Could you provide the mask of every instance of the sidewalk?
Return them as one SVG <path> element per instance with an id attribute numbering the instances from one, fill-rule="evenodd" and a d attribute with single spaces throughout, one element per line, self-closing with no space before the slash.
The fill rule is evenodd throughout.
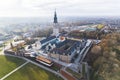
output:
<path id="1" fill-rule="evenodd" d="M 30 62 L 28 61 L 26 62 L 12 71 L 4 76 L 4 78 L 3 76 L 0 80 L 3 80 L 18 70 L 24 66 L 28 63 Z"/>

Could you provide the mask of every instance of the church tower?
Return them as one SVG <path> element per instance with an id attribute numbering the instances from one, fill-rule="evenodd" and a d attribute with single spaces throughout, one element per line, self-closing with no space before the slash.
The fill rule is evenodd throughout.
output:
<path id="1" fill-rule="evenodd" d="M 56 11 L 55 10 L 54 15 L 53 28 L 53 34 L 54 36 L 58 36 L 59 34 L 59 28 L 58 24 L 57 15 Z"/>
<path id="2" fill-rule="evenodd" d="M 54 15 L 54 23 L 57 24 L 58 23 L 57 18 L 57 14 L 55 10 Z"/>

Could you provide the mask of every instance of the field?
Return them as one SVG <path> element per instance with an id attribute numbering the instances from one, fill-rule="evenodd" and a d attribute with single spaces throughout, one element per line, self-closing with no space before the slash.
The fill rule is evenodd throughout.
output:
<path id="1" fill-rule="evenodd" d="M 16 72 L 14 73 L 10 76 L 5 79 L 6 80 L 63 80 L 63 79 L 47 71 L 42 69 L 37 66 L 30 63 L 29 63 L 23 67 Z"/>
<path id="2" fill-rule="evenodd" d="M 10 75 L 6 78 L 3 80 L 64 80 L 60 77 L 59 77 L 56 75 L 41 68 L 31 63 L 27 63 L 26 65 L 19 69 L 15 72 Z M 0 78 L 4 77 L 6 75 L 15 69 L 19 66 L 25 63 L 26 61 L 23 60 L 18 58 L 7 56 L 0 55 Z"/>
<path id="3" fill-rule="evenodd" d="M 17 58 L 13 57 L 5 56 L 0 55 L 0 78 L 7 74 L 11 71 L 13 70 L 25 62 L 24 60 Z"/>

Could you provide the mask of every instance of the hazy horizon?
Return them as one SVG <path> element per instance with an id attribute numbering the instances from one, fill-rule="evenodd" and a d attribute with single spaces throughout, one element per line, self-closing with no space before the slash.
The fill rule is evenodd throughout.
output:
<path id="1" fill-rule="evenodd" d="M 7 23 L 8 24 L 12 24 L 15 23 L 13 24 L 20 23 L 52 23 L 53 21 L 53 16 L 46 17 L 42 16 L 44 17 L 0 17 L 0 25 L 3 24 L 3 25 Z M 65 22 L 74 21 L 72 22 L 79 21 L 83 21 L 87 19 L 91 19 L 89 20 L 96 19 L 119 19 L 119 17 L 106 17 L 108 16 L 105 17 L 101 16 L 103 17 L 98 16 L 94 17 L 88 16 L 90 17 L 86 16 L 59 16 L 58 14 L 58 22 Z"/>
<path id="2" fill-rule="evenodd" d="M 36 17 L 45 16 L 43 17 L 53 16 L 53 14 L 56 8 L 58 15 L 63 16 L 120 16 L 120 10 L 119 12 L 120 6 L 120 0 L 73 0 L 75 1 L 67 0 L 0 0 L 0 17 Z"/>

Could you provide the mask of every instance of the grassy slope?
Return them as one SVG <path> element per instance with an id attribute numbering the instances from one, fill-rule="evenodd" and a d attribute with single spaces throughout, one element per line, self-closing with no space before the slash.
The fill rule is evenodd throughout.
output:
<path id="1" fill-rule="evenodd" d="M 25 61 L 18 58 L 6 56 L 2 56 L 1 54 L 0 59 L 0 79 L 2 77 L 11 71 L 25 62 Z"/>
<path id="2" fill-rule="evenodd" d="M 16 72 L 12 74 L 12 75 L 5 79 L 6 80 L 64 80 L 62 79 L 59 77 L 58 77 L 51 73 L 42 69 L 37 66 L 34 65 L 30 63 L 29 63 L 22 68 Z"/>

